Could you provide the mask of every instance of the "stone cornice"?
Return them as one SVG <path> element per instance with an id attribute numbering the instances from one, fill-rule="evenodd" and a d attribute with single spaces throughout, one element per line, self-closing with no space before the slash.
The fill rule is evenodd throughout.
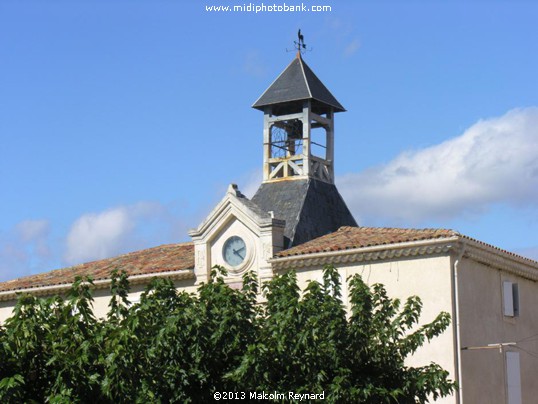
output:
<path id="1" fill-rule="evenodd" d="M 498 270 L 503 270 L 509 273 L 534 281 L 538 281 L 538 262 L 508 252 L 478 241 L 477 240 L 464 238 L 461 243 L 462 247 L 459 248 L 464 248 L 464 257 L 483 264 Z"/>
<path id="2" fill-rule="evenodd" d="M 0 301 L 4 301 L 15 300 L 19 294 L 25 294 L 27 293 L 36 296 L 43 296 L 52 295 L 65 292 L 71 288 L 73 283 L 64 283 L 66 284 L 61 284 L 5 291 L 0 292 Z M 164 278 L 174 280 L 185 280 L 194 279 L 195 277 L 193 270 L 188 269 L 185 270 L 162 272 L 129 276 L 128 278 L 130 286 L 142 284 L 147 284 L 150 279 L 155 278 Z M 111 278 L 93 280 L 93 290 L 102 289 L 109 287 L 111 283 Z"/>
<path id="3" fill-rule="evenodd" d="M 538 262 L 508 252 L 464 236 L 452 236 L 454 237 L 441 238 L 399 243 L 355 248 L 353 249 L 314 253 L 271 259 L 270 262 L 274 272 L 293 269 L 299 269 L 315 266 L 346 264 L 373 261 L 391 260 L 391 259 L 423 256 L 452 253 L 458 253 L 464 250 L 464 257 L 483 264 L 495 269 L 500 270 L 534 281 L 538 281 Z"/>
<path id="4" fill-rule="evenodd" d="M 409 257 L 435 254 L 446 253 L 452 249 L 454 244 L 458 242 L 459 237 L 449 237 L 445 238 L 390 244 L 355 248 L 351 249 L 325 252 L 321 252 L 278 258 L 274 258 L 269 261 L 272 265 L 274 272 L 290 269 L 300 269 L 305 267 L 358 262 L 382 260 L 405 257 Z"/>

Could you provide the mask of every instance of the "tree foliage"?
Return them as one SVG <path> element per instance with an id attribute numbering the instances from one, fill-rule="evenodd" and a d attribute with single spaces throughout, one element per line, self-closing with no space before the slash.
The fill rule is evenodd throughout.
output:
<path id="1" fill-rule="evenodd" d="M 13 314 L 0 329 L 0 402 L 43 402 L 64 403 L 97 401 L 104 403 L 161 402 L 212 402 L 214 392 L 270 392 L 323 393 L 328 402 L 389 403 L 419 403 L 451 394 L 455 388 L 446 371 L 434 363 L 421 367 L 407 367 L 404 360 L 427 341 L 442 333 L 449 326 L 450 316 L 443 312 L 431 323 L 418 326 L 422 306 L 419 297 L 411 297 L 402 305 L 399 300 L 389 298 L 383 286 L 378 284 L 368 287 L 358 274 L 349 279 L 350 310 L 347 314 L 341 298 L 340 278 L 335 267 L 325 267 L 323 283 L 311 281 L 301 292 L 294 271 L 278 276 L 262 286 L 266 302 L 259 305 L 257 280 L 251 273 L 244 276 L 242 289 L 231 289 L 224 281 L 225 269 L 215 267 L 208 282 L 200 285 L 196 294 L 177 291 L 170 280 L 156 279 L 151 282 L 136 305 L 128 301 L 129 282 L 125 273 L 113 273 L 109 311 L 105 319 L 97 319 L 92 312 L 91 279 L 77 279 L 67 296 L 44 299 L 26 295 L 20 297 Z"/>

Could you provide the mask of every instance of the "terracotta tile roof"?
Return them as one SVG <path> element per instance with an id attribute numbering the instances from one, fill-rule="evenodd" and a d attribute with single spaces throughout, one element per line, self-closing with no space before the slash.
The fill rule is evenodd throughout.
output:
<path id="1" fill-rule="evenodd" d="M 116 257 L 91 262 L 39 274 L 24 277 L 0 283 L 0 292 L 48 286 L 52 286 L 72 283 L 76 276 L 92 275 L 93 280 L 108 279 L 112 270 L 116 269 L 126 271 L 129 276 L 152 274 L 182 270 L 194 268 L 194 247 L 192 242 L 178 244 L 170 244 L 133 252 Z"/>
<path id="2" fill-rule="evenodd" d="M 155 274 L 190 269 L 194 269 L 194 247 L 192 242 L 164 245 L 130 253 L 116 257 L 87 263 L 21 278 L 0 283 L 0 292 L 20 290 L 31 288 L 71 284 L 76 276 L 91 275 L 94 280 L 109 279 L 110 273 L 113 269 L 125 270 L 130 276 Z M 471 240 L 476 243 L 493 248 L 503 253 L 526 261 L 535 266 L 538 262 L 498 248 L 448 229 L 419 229 L 356 227 L 344 226 L 334 232 L 289 249 L 279 252 L 274 258 L 280 258 L 324 252 L 348 250 L 350 249 L 434 239 L 439 239 L 455 237 Z"/>
<path id="3" fill-rule="evenodd" d="M 280 252 L 274 258 L 278 258 L 322 252 L 338 251 L 356 248 L 416 241 L 420 240 L 446 238 L 462 235 L 452 230 L 444 229 L 421 229 L 387 228 L 357 227 L 342 226 L 337 231 L 315 239 L 300 245 Z"/>

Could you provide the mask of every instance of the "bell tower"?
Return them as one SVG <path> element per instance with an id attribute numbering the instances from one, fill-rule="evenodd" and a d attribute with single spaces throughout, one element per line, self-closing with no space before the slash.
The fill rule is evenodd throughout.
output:
<path id="1" fill-rule="evenodd" d="M 334 185 L 334 114 L 345 110 L 304 61 L 299 48 L 295 58 L 252 106 L 264 112 L 263 151 L 263 182 L 313 178 Z"/>
<path id="2" fill-rule="evenodd" d="M 285 220 L 284 237 L 284 248 L 288 248 L 335 231 L 342 226 L 358 226 L 335 185 L 334 162 L 334 114 L 345 110 L 303 59 L 301 52 L 305 47 L 302 36 L 299 30 L 299 41 L 295 43 L 298 52 L 295 58 L 258 99 L 252 107 L 264 112 L 263 139 L 263 182 L 251 200 L 265 212 L 272 212 L 273 217 Z"/>

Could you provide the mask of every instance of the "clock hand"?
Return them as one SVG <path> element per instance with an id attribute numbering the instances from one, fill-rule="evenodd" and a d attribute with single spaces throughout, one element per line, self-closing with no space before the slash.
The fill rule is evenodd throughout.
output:
<path id="1" fill-rule="evenodd" d="M 245 258 L 240 254 L 239 255 L 239 251 L 240 251 L 245 248 L 243 247 L 237 250 L 233 249 L 233 253 L 240 257 L 241 259 Z"/>

